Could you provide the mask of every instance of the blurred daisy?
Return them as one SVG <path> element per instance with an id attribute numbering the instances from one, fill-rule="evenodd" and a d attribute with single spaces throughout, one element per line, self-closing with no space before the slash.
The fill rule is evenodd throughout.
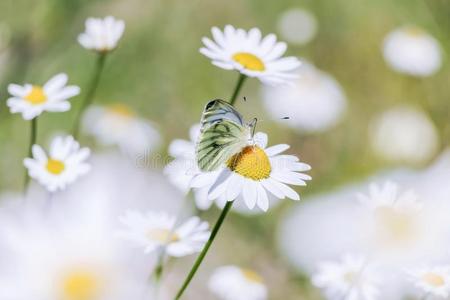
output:
<path id="1" fill-rule="evenodd" d="M 399 106 L 390 109 L 378 116 L 371 122 L 369 130 L 372 148 L 379 156 L 391 161 L 419 164 L 427 161 L 436 153 L 439 143 L 439 139 L 436 127 L 424 112 L 408 106 Z"/>
<path id="2" fill-rule="evenodd" d="M 286 51 L 287 45 L 282 42 L 277 42 L 277 38 L 274 34 L 270 34 L 263 38 L 259 29 L 253 28 L 247 32 L 242 29 L 237 29 L 230 25 L 226 25 L 223 33 L 217 26 L 211 29 L 214 41 L 205 37 L 202 40 L 205 47 L 200 49 L 201 53 L 211 59 L 213 64 L 221 68 L 228 70 L 236 70 L 247 76 L 259 78 L 263 83 L 274 84 L 282 83 L 296 77 L 291 72 L 297 68 L 300 64 L 299 60 L 294 57 L 281 57 Z"/>
<path id="3" fill-rule="evenodd" d="M 287 184 L 303 186 L 306 185 L 306 181 L 311 179 L 311 176 L 299 172 L 310 170 L 310 166 L 304 163 L 300 162 L 296 156 L 280 154 L 289 148 L 289 145 L 283 144 L 275 145 L 267 148 L 268 138 L 266 134 L 260 132 L 255 134 L 253 144 L 246 147 L 229 159 L 226 168 L 223 169 L 208 190 L 208 197 L 213 200 L 223 196 L 228 201 L 233 201 L 239 197 L 245 202 L 250 210 L 257 206 L 264 211 L 268 211 L 269 205 L 268 191 L 276 198 L 283 199 L 287 197 L 294 200 L 300 200 L 300 195 Z M 209 185 L 211 180 L 211 175 L 207 173 L 200 173 L 194 177 L 191 183 L 192 187 L 203 187 Z"/>
<path id="4" fill-rule="evenodd" d="M 98 52 L 103 53 L 113 50 L 116 48 L 119 41 L 123 34 L 125 28 L 125 24 L 123 20 L 118 20 L 111 16 L 108 16 L 103 19 L 99 18 L 88 18 L 85 23 L 85 32 L 80 34 L 78 37 L 78 42 L 85 48 L 90 50 L 94 50 Z"/>
<path id="5" fill-rule="evenodd" d="M 415 249 L 423 234 L 423 229 L 421 223 L 421 218 L 420 214 L 423 209 L 423 205 L 418 199 L 416 193 L 411 190 L 400 192 L 398 186 L 392 182 L 387 182 L 383 185 L 371 184 L 369 187 L 369 195 L 359 194 L 360 201 L 373 212 L 374 222 L 373 232 L 374 241 L 379 248 L 384 251 L 397 249 L 402 250 L 402 254 L 405 258 Z"/>
<path id="6" fill-rule="evenodd" d="M 78 86 L 66 86 L 68 79 L 68 75 L 61 73 L 53 77 L 42 86 L 27 84 L 22 86 L 15 84 L 9 84 L 8 91 L 12 97 L 7 100 L 7 104 L 10 109 L 11 113 L 21 113 L 23 118 L 26 120 L 30 120 L 38 116 L 44 111 L 53 112 L 64 112 L 70 110 L 71 104 L 66 100 L 79 94 L 80 90 Z"/>
<path id="7" fill-rule="evenodd" d="M 290 9 L 284 12 L 280 17 L 278 21 L 278 29 L 282 37 L 288 42 L 292 44 L 302 45 L 306 44 L 312 40 L 316 36 L 318 26 L 317 21 L 314 15 L 310 12 L 306 10 L 298 8 Z"/>
<path id="8" fill-rule="evenodd" d="M 266 110 L 271 118 L 275 121 L 303 132 L 319 132 L 324 131 L 337 124 L 342 117 L 347 107 L 347 100 L 341 87 L 337 81 L 330 75 L 317 69 L 312 65 L 304 62 L 297 72 L 299 76 L 291 86 L 279 87 L 266 86 L 262 87 L 262 97 Z M 289 120 L 281 119 L 289 115 Z"/>
<path id="9" fill-rule="evenodd" d="M 405 191 L 400 194 L 398 185 L 394 182 L 388 181 L 381 186 L 375 183 L 371 183 L 369 186 L 369 194 L 359 194 L 358 197 L 360 202 L 369 208 L 373 210 L 388 208 L 391 208 L 397 211 L 408 212 L 420 212 L 423 207 L 423 203 L 419 202 L 418 197 L 414 191 L 410 190 Z"/>
<path id="10" fill-rule="evenodd" d="M 384 41 L 383 50 L 384 57 L 388 64 L 395 70 L 399 72 L 421 77 L 429 76 L 438 71 L 442 64 L 441 49 L 437 40 L 422 29 L 414 26 L 405 26 L 395 30 L 388 34 Z"/>
<path id="11" fill-rule="evenodd" d="M 198 167 L 196 161 L 196 154 L 195 150 L 200 131 L 200 124 L 196 124 L 191 127 L 189 132 L 190 140 L 185 140 L 177 139 L 171 142 L 169 146 L 169 155 L 175 158 L 165 167 L 164 171 L 171 183 L 175 185 L 179 190 L 186 194 L 191 188 L 190 184 L 193 178 L 201 172 Z M 221 170 L 217 170 L 209 173 L 210 183 L 200 188 L 192 188 L 197 208 L 204 210 L 209 209 L 215 199 L 209 199 L 207 193 L 210 187 L 214 182 Z"/>
<path id="12" fill-rule="evenodd" d="M 144 289 L 144 280 L 146 272 L 142 272 L 133 262 L 136 258 L 135 254 L 122 247 L 122 243 L 116 239 L 112 233 L 112 229 L 106 221 L 104 213 L 108 213 L 108 209 L 92 213 L 91 209 L 80 210 L 80 206 L 75 205 L 72 209 L 60 209 L 65 207 L 61 201 L 53 205 L 54 211 L 42 214 L 40 209 L 27 210 L 22 206 L 16 206 L 15 210 L 2 211 L 0 231 L 1 240 L 0 247 L 0 254 L 2 258 L 2 267 L 0 271 L 0 294 L 3 299 L 25 300 L 32 299 L 61 300 L 114 300 L 137 299 L 141 297 Z"/>
<path id="13" fill-rule="evenodd" d="M 48 191 L 53 192 L 60 190 L 64 190 L 68 184 L 72 183 L 79 177 L 85 174 L 90 170 L 90 165 L 85 162 L 90 154 L 89 148 L 81 148 L 78 142 L 71 136 L 66 137 L 57 137 L 53 139 L 51 143 L 49 155 L 38 145 L 33 145 L 32 150 L 33 157 L 24 159 L 24 164 L 27 169 L 30 177 L 38 181 L 41 185 L 45 186 Z"/>
<path id="14" fill-rule="evenodd" d="M 217 268 L 212 275 L 209 281 L 209 289 L 222 300 L 263 300 L 268 298 L 268 292 L 262 277 L 254 271 L 240 268 L 236 266 L 222 266 L 224 267 Z"/>
<path id="15" fill-rule="evenodd" d="M 145 248 L 145 252 L 148 253 L 155 251 L 161 247 L 165 247 L 168 255 L 176 257 L 180 257 L 196 253 L 200 251 L 208 239 L 210 234 L 208 230 L 208 223 L 202 221 L 197 217 L 192 217 L 185 222 L 181 226 L 176 226 L 176 217 L 163 213 L 148 212 L 147 214 L 143 214 L 136 211 L 128 211 L 124 216 L 120 217 L 120 222 L 128 228 L 119 234 L 124 238 L 133 241 L 138 245 Z"/>
<path id="16" fill-rule="evenodd" d="M 418 268 L 409 272 L 408 273 L 411 280 L 415 285 L 424 295 L 436 297 L 442 299 L 447 299 L 450 295 L 450 266 L 436 266 L 434 267 L 426 267 Z"/>
<path id="17" fill-rule="evenodd" d="M 83 132 L 96 138 L 99 143 L 106 146 L 113 145 L 118 145 L 123 153 L 130 155 L 142 155 L 154 150 L 161 143 L 161 137 L 159 133 L 152 123 L 142 118 L 138 117 L 136 113 L 129 107 L 120 103 L 116 103 L 106 107 L 96 106 L 89 107 L 83 118 Z"/>
<path id="18" fill-rule="evenodd" d="M 367 260 L 363 257 L 359 256 L 345 255 L 339 262 L 323 262 L 319 264 L 317 273 L 312 278 L 313 284 L 324 291 L 328 299 L 333 300 L 337 299 L 354 300 L 372 300 L 377 299 L 379 292 L 377 285 L 376 286 L 377 281 L 376 277 L 368 265 Z"/>

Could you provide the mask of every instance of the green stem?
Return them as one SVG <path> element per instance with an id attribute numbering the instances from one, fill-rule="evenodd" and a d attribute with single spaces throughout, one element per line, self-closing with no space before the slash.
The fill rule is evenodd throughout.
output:
<path id="1" fill-rule="evenodd" d="M 164 269 L 164 261 L 166 249 L 162 249 L 158 256 L 158 259 L 157 264 L 152 273 L 154 280 L 156 285 L 158 285 L 162 277 Z"/>
<path id="2" fill-rule="evenodd" d="M 74 138 L 78 138 L 77 137 L 79 133 L 80 122 L 84 112 L 89 105 L 92 104 L 100 79 L 105 62 L 107 53 L 99 53 L 97 59 L 96 67 L 89 87 L 86 93 L 74 123 L 73 134 Z"/>
<path id="3" fill-rule="evenodd" d="M 209 238 L 195 262 L 189 273 L 186 278 L 182 286 L 179 290 L 174 299 L 175 300 L 180 299 L 186 289 L 189 285 L 209 250 L 213 242 L 223 223 L 233 204 L 233 201 L 228 201 L 222 211 L 212 230 Z M 233 106 L 240 91 L 247 76 L 243 74 L 240 74 L 235 88 L 231 98 L 229 102 Z"/>
<path id="4" fill-rule="evenodd" d="M 229 102 L 231 105 L 235 105 L 234 104 L 240 91 L 247 76 L 243 74 L 240 74 L 235 89 Z"/>
<path id="5" fill-rule="evenodd" d="M 37 121 L 38 117 L 34 117 L 30 122 L 31 125 L 30 138 L 28 149 L 28 157 L 31 158 L 32 156 L 32 148 L 35 143 L 36 145 L 37 133 Z M 29 183 L 30 177 L 28 176 L 28 172 L 26 168 L 25 170 L 24 189 L 25 194 Z"/>
<path id="6" fill-rule="evenodd" d="M 185 280 L 182 286 L 176 295 L 174 300 L 179 300 L 190 283 L 206 255 L 224 221 L 233 204 L 234 201 L 228 201 L 225 206 L 220 215 L 213 228 L 210 236 L 202 251 L 197 258 L 191 270 Z"/>

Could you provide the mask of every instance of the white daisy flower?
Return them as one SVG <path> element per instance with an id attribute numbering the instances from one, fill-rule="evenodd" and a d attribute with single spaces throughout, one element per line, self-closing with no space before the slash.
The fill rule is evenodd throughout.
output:
<path id="1" fill-rule="evenodd" d="M 423 209 L 423 203 L 419 201 L 415 192 L 411 190 L 404 191 L 400 193 L 397 184 L 391 182 L 387 182 L 382 186 L 375 184 L 369 185 L 369 195 L 359 194 L 359 200 L 373 212 L 374 222 L 373 231 L 374 241 L 376 246 L 380 247 L 384 251 L 398 249 L 398 250 L 407 249 L 407 252 L 403 253 L 405 257 L 416 248 L 423 235 L 424 228 L 423 227 L 421 213 Z"/>
<path id="2" fill-rule="evenodd" d="M 180 257 L 189 255 L 200 251 L 210 236 L 208 229 L 208 223 L 202 221 L 197 217 L 192 217 L 181 225 L 176 226 L 176 217 L 163 213 L 150 212 L 143 214 L 136 211 L 127 211 L 127 213 L 118 220 L 128 228 L 120 232 L 120 236 L 134 242 L 138 245 L 145 248 L 145 252 L 148 253 L 155 251 L 164 246 L 167 254 L 174 257 Z"/>
<path id="3" fill-rule="evenodd" d="M 318 23 L 316 17 L 309 11 L 298 8 L 290 9 L 284 12 L 280 17 L 278 21 L 278 29 L 282 37 L 288 42 L 292 44 L 301 45 L 307 44 L 309 42 L 315 37 L 318 29 Z"/>
<path id="4" fill-rule="evenodd" d="M 372 300 L 377 299 L 379 292 L 377 285 L 377 280 L 376 276 L 369 265 L 367 261 L 364 257 L 360 256 L 345 255 L 340 262 L 323 262 L 319 264 L 317 273 L 311 278 L 314 285 L 323 290 L 328 299 L 333 300 L 337 299 L 354 300 Z"/>
<path id="5" fill-rule="evenodd" d="M 35 299 L 58 300 L 115 300 L 140 299 L 146 284 L 143 279 L 148 272 L 149 262 L 139 257 L 114 236 L 114 229 L 108 216 L 111 208 L 110 200 L 101 210 L 97 210 L 97 199 L 92 199 L 90 205 L 79 205 L 76 200 L 69 205 L 63 201 L 55 202 L 51 211 L 42 212 L 42 206 L 35 205 L 35 193 L 32 193 L 29 206 L 17 205 L 8 208 L 2 207 L 0 211 L 1 215 L 0 238 L 1 236 L 0 254 L 2 258 L 2 267 L 0 271 L 0 298 L 19 300 Z M 96 187 L 91 186 L 90 192 L 94 192 Z M 77 194 L 77 200 L 85 200 Z M 138 258 L 141 264 L 136 264 Z"/>
<path id="6" fill-rule="evenodd" d="M 222 300 L 265 300 L 268 296 L 268 292 L 263 279 L 260 275 L 253 271 L 248 269 L 243 269 L 236 266 L 222 266 L 224 267 L 217 268 L 212 275 L 209 281 L 209 289 Z"/>
<path id="7" fill-rule="evenodd" d="M 297 68 L 300 64 L 299 60 L 294 57 L 280 57 L 285 53 L 287 46 L 284 42 L 277 42 L 277 38 L 274 34 L 270 34 L 263 38 L 259 29 L 254 28 L 246 32 L 244 29 L 236 28 L 230 25 L 226 25 L 223 33 L 217 26 L 211 29 L 214 41 L 205 37 L 202 40 L 205 47 L 200 49 L 201 53 L 211 59 L 213 64 L 221 68 L 228 70 L 236 70 L 245 75 L 251 77 L 256 77 L 264 83 L 273 84 L 282 83 L 296 77 L 291 72 Z"/>
<path id="8" fill-rule="evenodd" d="M 111 16 L 108 16 L 103 19 L 99 18 L 88 18 L 85 23 L 85 32 L 80 34 L 78 37 L 78 41 L 83 47 L 87 49 L 92 50 L 103 53 L 114 50 L 123 34 L 125 28 L 125 24 L 123 20 L 119 20 Z"/>
<path id="9" fill-rule="evenodd" d="M 24 164 L 28 171 L 29 176 L 36 180 L 48 190 L 52 192 L 59 190 L 64 190 L 68 184 L 72 183 L 79 177 L 87 173 L 90 169 L 90 165 L 85 162 L 90 154 L 89 148 L 81 148 L 78 142 L 71 136 L 66 137 L 57 137 L 53 139 L 51 143 L 49 155 L 38 145 L 33 145 L 32 150 L 33 158 L 24 158 Z"/>
<path id="10" fill-rule="evenodd" d="M 215 199 L 224 197 L 229 201 L 233 201 L 238 198 L 246 203 L 250 210 L 257 206 L 264 211 L 267 211 L 269 207 L 269 199 L 267 191 L 275 197 L 280 199 L 289 198 L 295 200 L 300 200 L 299 194 L 287 185 L 289 184 L 302 186 L 306 185 L 306 180 L 311 180 L 310 176 L 299 172 L 310 170 L 310 166 L 306 163 L 300 162 L 296 156 L 280 154 L 290 147 L 286 144 L 280 144 L 266 148 L 268 138 L 266 134 L 262 133 L 255 133 L 253 144 L 246 147 L 234 156 L 230 158 L 226 166 L 220 173 L 208 191 L 208 199 Z M 209 185 L 211 181 L 211 175 L 207 173 L 202 173 L 195 176 L 191 183 L 191 187 L 204 187 Z"/>
<path id="11" fill-rule="evenodd" d="M 295 129 L 301 132 L 322 132 L 336 125 L 342 119 L 347 107 L 347 99 L 339 83 L 330 75 L 317 69 L 312 65 L 304 62 L 297 72 L 299 78 L 294 81 L 292 85 L 282 87 L 272 86 L 262 86 L 262 94 L 263 102 L 270 117 L 277 122 Z M 281 119 L 289 115 L 289 120 Z"/>
<path id="12" fill-rule="evenodd" d="M 168 152 L 174 159 L 165 167 L 164 171 L 170 182 L 174 185 L 181 191 L 186 194 L 191 188 L 190 184 L 193 178 L 201 172 L 196 163 L 196 151 L 195 151 L 197 140 L 200 134 L 200 124 L 194 124 L 189 131 L 190 140 L 177 139 L 171 142 Z M 210 178 L 209 183 L 202 187 L 198 188 L 192 188 L 196 205 L 198 209 L 203 210 L 209 209 L 215 199 L 209 199 L 207 193 L 210 187 L 214 182 L 221 170 L 217 170 L 212 172 L 208 172 Z"/>
<path id="13" fill-rule="evenodd" d="M 151 122 L 138 116 L 130 107 L 120 103 L 116 103 L 105 107 L 97 106 L 92 106 L 88 108 L 82 120 L 83 130 L 86 134 L 93 136 L 101 144 L 106 146 L 117 145 L 123 153 L 134 156 L 139 155 L 146 154 L 158 147 L 161 142 L 161 137 L 158 131 Z"/>
<path id="14" fill-rule="evenodd" d="M 64 112 L 70 110 L 71 104 L 66 100 L 79 94 L 81 89 L 77 86 L 66 86 L 68 79 L 68 75 L 61 73 L 54 76 L 42 86 L 29 84 L 22 85 L 13 84 L 9 84 L 8 91 L 12 96 L 7 100 L 7 104 L 10 109 L 11 113 L 21 113 L 23 118 L 26 120 L 30 120 L 40 115 L 45 111 L 52 112 Z"/>
<path id="15" fill-rule="evenodd" d="M 377 155 L 389 161 L 418 164 L 428 161 L 436 152 L 439 146 L 439 137 L 437 129 L 430 119 L 424 112 L 409 106 L 398 106 L 392 108 L 378 116 L 371 122 L 369 130 L 370 142 L 373 149 Z"/>
<path id="16" fill-rule="evenodd" d="M 388 64 L 395 70 L 399 72 L 415 76 L 424 77 L 429 76 L 438 71 L 442 64 L 442 57 L 441 48 L 437 40 L 422 29 L 414 26 L 405 26 L 395 30 L 388 34 L 384 41 L 383 48 L 384 57 Z"/>
<path id="17" fill-rule="evenodd" d="M 381 186 L 375 183 L 371 183 L 369 186 L 369 191 L 368 195 L 362 194 L 358 194 L 358 197 L 361 203 L 373 210 L 389 207 L 399 212 L 419 212 L 423 209 L 423 205 L 418 199 L 418 197 L 414 191 L 410 190 L 405 191 L 400 194 L 398 185 L 394 182 L 388 181 Z"/>
<path id="18" fill-rule="evenodd" d="M 415 285 L 422 293 L 427 296 L 432 296 L 441 299 L 447 299 L 450 295 L 450 266 L 435 266 L 433 267 L 423 267 L 407 272 L 411 280 Z"/>

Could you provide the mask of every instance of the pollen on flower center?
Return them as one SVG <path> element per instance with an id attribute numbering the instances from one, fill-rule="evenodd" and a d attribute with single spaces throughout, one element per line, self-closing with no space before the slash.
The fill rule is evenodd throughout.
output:
<path id="1" fill-rule="evenodd" d="M 257 273 L 251 270 L 247 269 L 241 269 L 241 271 L 244 277 L 249 281 L 255 283 L 260 283 L 260 284 L 264 283 L 264 281 L 262 277 Z"/>
<path id="2" fill-rule="evenodd" d="M 415 224 L 413 216 L 409 214 L 395 211 L 393 208 L 387 207 L 381 207 L 377 209 L 376 214 L 380 230 L 381 235 L 384 240 L 389 243 L 395 243 L 407 242 L 414 238 L 415 234 Z"/>
<path id="3" fill-rule="evenodd" d="M 270 177 L 271 167 L 270 161 L 266 153 L 262 149 L 257 146 L 246 146 L 241 152 L 236 154 L 229 159 L 227 165 L 231 170 L 247 178 L 255 180 L 261 180 Z"/>
<path id="4" fill-rule="evenodd" d="M 108 108 L 109 111 L 122 117 L 129 118 L 134 116 L 134 112 L 127 106 L 123 104 L 119 103 L 115 103 L 117 104 L 110 105 Z"/>
<path id="5" fill-rule="evenodd" d="M 232 59 L 243 66 L 245 68 L 252 71 L 264 71 L 265 69 L 265 65 L 263 61 L 259 58 L 253 54 L 245 52 L 238 52 L 232 56 Z"/>
<path id="6" fill-rule="evenodd" d="M 47 97 L 42 87 L 38 86 L 33 86 L 31 90 L 31 91 L 23 98 L 33 105 L 37 105 L 45 103 L 47 101 Z"/>
<path id="7" fill-rule="evenodd" d="M 445 281 L 442 276 L 439 275 L 435 273 L 430 272 L 423 275 L 422 279 L 428 284 L 435 287 L 439 287 L 444 285 L 445 283 Z"/>
<path id="8" fill-rule="evenodd" d="M 151 229 L 147 234 L 148 238 L 152 240 L 155 240 L 163 244 L 165 244 L 178 241 L 180 240 L 180 238 L 177 234 L 166 229 Z"/>
<path id="9" fill-rule="evenodd" d="M 65 169 L 65 165 L 62 161 L 53 159 L 48 159 L 46 167 L 47 171 L 55 175 L 57 175 L 61 174 L 64 170 Z"/>
<path id="10" fill-rule="evenodd" d="M 70 274 L 64 279 L 63 284 L 63 290 L 64 300 L 95 300 L 99 292 L 99 288 L 98 279 L 92 273 L 84 271 L 78 271 Z"/>

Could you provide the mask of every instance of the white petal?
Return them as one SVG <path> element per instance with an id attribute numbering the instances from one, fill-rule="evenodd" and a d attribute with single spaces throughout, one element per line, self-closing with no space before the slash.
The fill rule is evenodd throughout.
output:
<path id="1" fill-rule="evenodd" d="M 26 88 L 22 86 L 15 84 L 9 84 L 8 87 L 8 92 L 12 95 L 18 97 L 24 97 L 26 93 Z"/>
<path id="2" fill-rule="evenodd" d="M 215 41 L 219 45 L 223 48 L 225 48 L 227 45 L 224 35 L 220 29 L 216 27 L 213 27 L 211 30 L 213 37 Z"/>
<path id="3" fill-rule="evenodd" d="M 264 55 L 264 60 L 269 61 L 277 59 L 282 56 L 285 52 L 287 48 L 287 44 L 283 42 L 278 42 L 272 50 L 265 56 Z"/>
<path id="4" fill-rule="evenodd" d="M 271 178 L 269 178 L 262 181 L 261 182 L 266 189 L 272 194 L 276 197 L 280 199 L 284 199 L 285 197 L 285 195 L 282 190 L 279 189 L 276 184 L 273 184 L 273 179 Z"/>
<path id="5" fill-rule="evenodd" d="M 272 171 L 270 177 L 281 182 L 288 184 L 294 185 L 305 186 L 306 184 L 304 180 L 303 180 L 305 176 L 309 177 L 308 181 L 311 178 L 309 176 L 304 174 L 286 171 Z"/>
<path id="6" fill-rule="evenodd" d="M 230 70 L 234 69 L 233 65 L 229 64 L 230 63 L 225 63 L 218 61 L 214 60 L 213 62 L 212 60 L 212 64 L 218 67 L 226 70 Z"/>
<path id="7" fill-rule="evenodd" d="M 273 34 L 267 34 L 269 35 L 265 36 L 261 43 L 259 51 L 260 52 L 259 54 L 263 56 L 267 54 L 274 46 L 276 42 L 276 36 Z"/>
<path id="8" fill-rule="evenodd" d="M 46 162 L 48 159 L 46 154 L 44 150 L 38 145 L 33 145 L 32 148 L 32 154 L 35 159 L 40 162 Z"/>
<path id="9" fill-rule="evenodd" d="M 253 209 L 255 207 L 257 200 L 257 188 L 256 185 L 258 184 L 251 180 L 246 180 L 244 184 L 243 191 L 243 198 L 245 202 L 245 203 L 249 209 Z"/>
<path id="10" fill-rule="evenodd" d="M 242 190 L 242 186 L 244 179 L 240 176 L 236 174 L 232 173 L 229 180 L 228 181 L 226 195 L 228 201 L 232 201 L 236 199 L 238 197 Z"/>
<path id="11" fill-rule="evenodd" d="M 254 136 L 254 140 L 257 145 L 262 148 L 265 149 L 267 145 L 268 141 L 268 135 L 265 133 L 261 132 L 257 132 Z"/>
<path id="12" fill-rule="evenodd" d="M 214 183 L 210 188 L 208 192 L 208 198 L 211 199 L 215 199 L 225 192 L 228 182 L 228 180 L 232 174 L 232 172 L 228 169 L 223 169 Z"/>
<path id="13" fill-rule="evenodd" d="M 68 76 L 64 73 L 60 73 L 51 78 L 44 86 L 43 88 L 48 96 L 49 95 L 60 89 L 66 84 L 68 80 Z"/>
<path id="14" fill-rule="evenodd" d="M 276 145 L 266 148 L 265 151 L 268 156 L 273 156 L 283 152 L 290 148 L 290 146 L 286 144 L 280 144 Z"/>
<path id="15" fill-rule="evenodd" d="M 79 94 L 80 92 L 80 88 L 77 86 L 68 86 L 64 88 L 63 88 L 59 91 L 58 91 L 51 95 L 51 101 L 57 101 L 66 100 Z"/>
<path id="16" fill-rule="evenodd" d="M 262 209 L 265 213 L 267 211 L 269 207 L 269 203 L 267 194 L 265 190 L 262 186 L 261 184 L 257 184 L 257 189 L 258 199 L 257 203 L 258 207 Z"/>
<path id="17" fill-rule="evenodd" d="M 45 110 L 49 112 L 65 112 L 70 110 L 71 106 L 70 102 L 64 101 L 63 102 L 59 102 L 51 103 L 45 106 Z"/>
<path id="18" fill-rule="evenodd" d="M 206 172 L 202 172 L 194 176 L 191 181 L 190 186 L 190 187 L 195 188 L 201 188 L 207 186 L 211 184 L 211 173 Z"/>

